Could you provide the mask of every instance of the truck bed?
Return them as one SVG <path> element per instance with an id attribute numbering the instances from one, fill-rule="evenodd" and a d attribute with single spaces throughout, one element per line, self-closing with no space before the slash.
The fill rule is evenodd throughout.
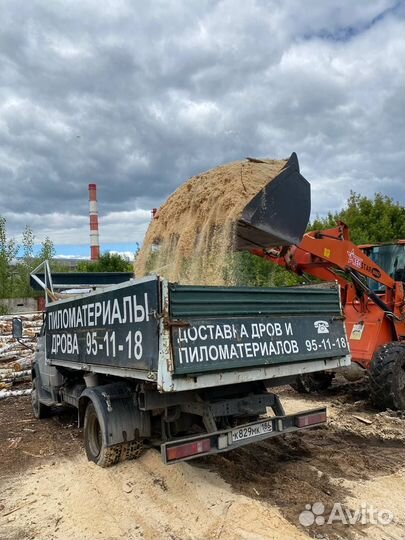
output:
<path id="1" fill-rule="evenodd" d="M 350 359 L 337 286 L 326 289 L 221 287 L 189 286 L 173 284 L 154 276 L 116 285 L 97 292 L 52 303 L 47 306 L 46 355 L 51 365 L 150 381 L 156 383 L 160 392 L 179 391 L 257 380 L 282 378 L 323 369 L 331 369 L 350 364 Z"/>

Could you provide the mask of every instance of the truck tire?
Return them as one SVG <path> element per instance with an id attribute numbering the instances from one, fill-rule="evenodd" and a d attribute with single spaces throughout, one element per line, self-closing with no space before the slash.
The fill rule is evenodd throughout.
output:
<path id="1" fill-rule="evenodd" d="M 138 459 L 142 455 L 144 448 L 143 444 L 143 440 L 139 439 L 122 444 L 121 455 L 121 461 L 131 460 Z"/>
<path id="2" fill-rule="evenodd" d="M 121 455 L 122 444 L 118 444 L 107 447 L 104 442 L 104 435 L 102 431 L 103 424 L 99 422 L 96 410 L 92 402 L 90 402 L 86 409 L 84 421 L 84 441 L 87 458 L 103 468 L 109 467 L 119 462 Z"/>
<path id="3" fill-rule="evenodd" d="M 405 342 L 393 342 L 387 344 L 376 350 L 370 367 L 369 376 L 370 399 L 374 406 L 379 409 L 385 409 L 387 408 L 405 411 Z"/>
<path id="4" fill-rule="evenodd" d="M 36 419 L 42 419 L 47 417 L 50 415 L 50 411 L 49 407 L 45 405 L 40 402 L 37 381 L 35 377 L 32 382 L 32 387 L 31 398 L 32 408 L 33 414 Z"/>
<path id="5" fill-rule="evenodd" d="M 310 373 L 297 376 L 295 383 L 291 384 L 291 385 L 297 392 L 309 394 L 309 393 L 321 391 L 328 389 L 330 386 L 334 377 L 334 373 L 328 372 L 316 372 L 314 373 Z"/>

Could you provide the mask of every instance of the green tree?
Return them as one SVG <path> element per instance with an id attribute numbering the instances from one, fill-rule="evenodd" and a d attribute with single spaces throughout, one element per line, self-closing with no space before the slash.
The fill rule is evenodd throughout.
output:
<path id="1" fill-rule="evenodd" d="M 39 260 L 38 264 L 46 260 L 51 261 L 54 257 L 56 253 L 56 251 L 54 245 L 52 241 L 49 237 L 45 237 L 41 244 L 41 248 L 37 258 Z"/>
<path id="2" fill-rule="evenodd" d="M 405 238 L 405 208 L 391 198 L 380 193 L 376 193 L 372 199 L 353 192 L 352 191 L 344 209 L 334 214 L 330 213 L 324 218 L 317 218 L 308 226 L 308 230 L 316 230 L 335 227 L 338 220 L 343 221 L 349 227 L 351 239 L 355 244 L 387 242 Z"/>
<path id="3" fill-rule="evenodd" d="M 284 286 L 289 286 L 296 285 L 302 282 L 302 278 L 293 273 L 288 271 L 281 267 L 260 257 L 258 257 L 247 252 L 238 252 L 232 255 L 230 263 L 227 266 L 227 271 L 229 275 L 225 276 L 225 281 L 239 286 L 273 287 Z"/>
<path id="4" fill-rule="evenodd" d="M 35 294 L 30 285 L 30 272 L 44 260 L 47 259 L 51 261 L 51 266 L 53 270 L 62 270 L 66 269 L 53 260 L 55 253 L 55 249 L 52 241 L 47 236 L 42 243 L 40 251 L 36 257 L 34 254 L 34 249 L 35 237 L 31 228 L 27 224 L 22 234 L 21 246 L 17 244 L 14 239 L 8 239 L 6 227 L 6 219 L 0 215 L 0 298 L 5 298 L 34 296 Z M 21 247 L 22 253 L 21 258 L 16 258 Z"/>
<path id="5" fill-rule="evenodd" d="M 78 263 L 77 270 L 80 272 L 133 272 L 133 264 L 124 257 L 118 254 L 114 253 L 106 252 L 100 256 L 99 261 L 82 261 Z"/>
<path id="6" fill-rule="evenodd" d="M 29 226 L 26 226 L 23 232 L 21 244 L 22 250 L 22 257 L 16 262 L 15 272 L 18 278 L 14 285 L 14 296 L 22 296 L 20 297 L 35 296 L 37 293 L 30 287 L 30 273 L 43 261 L 48 260 L 53 271 L 65 271 L 65 267 L 53 259 L 56 252 L 52 241 L 48 236 L 43 240 L 38 254 L 34 256 L 34 249 L 35 237 Z"/>
<path id="7" fill-rule="evenodd" d="M 15 241 L 7 238 L 6 221 L 4 217 L 0 216 L 0 298 L 6 298 L 13 295 L 14 269 L 13 265 L 18 252 L 19 247 Z"/>
<path id="8" fill-rule="evenodd" d="M 40 250 L 38 254 L 35 258 L 31 270 L 46 260 L 48 260 L 51 270 L 55 272 L 65 272 L 69 270 L 68 265 L 62 263 L 55 259 L 56 250 L 53 241 L 48 237 L 44 237 L 46 238 L 42 241 Z"/>
<path id="9" fill-rule="evenodd" d="M 32 291 L 29 280 L 30 273 L 35 265 L 34 250 L 34 245 L 35 237 L 30 227 L 27 224 L 22 234 L 21 249 L 22 247 L 22 257 L 16 264 L 16 270 L 17 280 L 14 286 L 14 292 L 16 296 L 26 297 L 32 295 Z"/>
<path id="10" fill-rule="evenodd" d="M 35 237 L 30 227 L 27 224 L 22 234 L 22 241 L 21 243 L 23 251 L 23 260 L 30 264 L 33 258 Z"/>

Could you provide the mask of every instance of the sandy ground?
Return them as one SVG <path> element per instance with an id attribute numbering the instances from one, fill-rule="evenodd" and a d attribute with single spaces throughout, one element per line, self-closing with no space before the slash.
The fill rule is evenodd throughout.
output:
<path id="1" fill-rule="evenodd" d="M 81 434 L 74 424 L 74 414 L 66 413 L 38 422 L 31 419 L 29 398 L 8 399 L 0 403 L 0 538 L 5 540 L 22 539 L 60 540 L 121 539 L 206 539 L 210 540 L 259 539 L 396 539 L 404 538 L 405 462 L 403 420 L 394 413 L 376 413 L 349 386 L 333 390 L 321 396 L 301 396 L 288 389 L 281 389 L 281 396 L 288 413 L 325 404 L 329 406 L 329 427 L 309 430 L 248 446 L 230 453 L 169 466 L 163 465 L 157 450 L 149 449 L 137 462 L 126 462 L 109 469 L 102 469 L 87 461 L 82 450 Z M 389 523 L 363 518 L 358 514 L 360 509 L 387 517 L 382 511 L 390 511 Z M 307 505 L 319 513 L 302 514 Z M 329 523 L 332 510 L 336 518 Z M 309 524 L 311 517 L 319 522 Z M 352 525 L 347 521 L 354 516 Z"/>

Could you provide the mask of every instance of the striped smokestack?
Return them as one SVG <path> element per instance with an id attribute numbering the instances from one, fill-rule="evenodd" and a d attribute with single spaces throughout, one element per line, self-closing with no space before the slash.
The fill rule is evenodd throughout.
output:
<path id="1" fill-rule="evenodd" d="M 89 195 L 89 204 L 90 226 L 90 237 L 91 259 L 93 261 L 97 261 L 100 256 L 99 234 L 98 221 L 98 210 L 97 205 L 96 184 L 92 183 L 88 185 Z"/>

